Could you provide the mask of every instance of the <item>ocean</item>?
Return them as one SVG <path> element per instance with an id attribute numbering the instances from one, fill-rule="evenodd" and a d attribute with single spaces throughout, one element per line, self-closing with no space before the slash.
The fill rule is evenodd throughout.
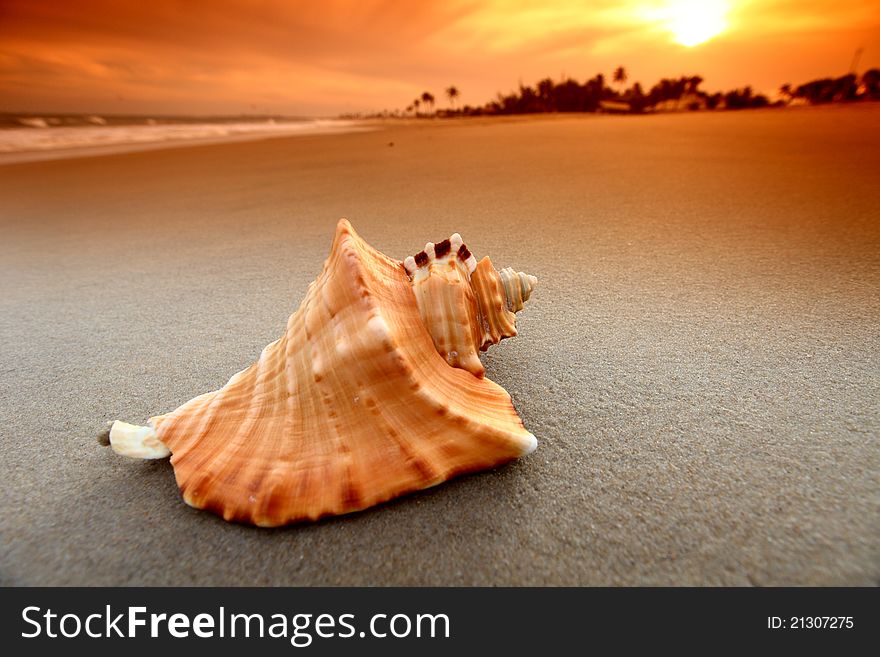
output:
<path id="1" fill-rule="evenodd" d="M 0 164 L 104 154 L 167 147 L 177 145 L 266 138 L 276 136 L 301 135 L 365 130 L 370 128 L 359 122 L 350 120 L 277 117 L 173 117 L 77 115 L 50 115 L 15 113 L 0 113 Z"/>

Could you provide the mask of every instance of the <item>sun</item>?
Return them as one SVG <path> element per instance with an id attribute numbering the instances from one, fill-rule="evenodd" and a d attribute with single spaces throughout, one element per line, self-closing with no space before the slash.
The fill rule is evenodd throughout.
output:
<path id="1" fill-rule="evenodd" d="M 729 2 L 722 0 L 670 0 L 661 12 L 663 27 L 672 34 L 675 42 L 687 47 L 693 47 L 706 42 L 724 31 L 728 25 L 726 16 L 729 10 Z"/>

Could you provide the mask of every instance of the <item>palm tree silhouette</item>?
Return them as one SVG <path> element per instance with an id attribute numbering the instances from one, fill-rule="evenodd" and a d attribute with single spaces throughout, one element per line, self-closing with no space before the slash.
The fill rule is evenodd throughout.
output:
<path id="1" fill-rule="evenodd" d="M 451 106 L 454 108 L 455 100 L 459 97 L 460 93 L 458 89 L 454 86 L 451 86 L 446 89 L 446 94 L 449 100 Z"/>
<path id="2" fill-rule="evenodd" d="M 619 65 L 615 70 L 613 74 L 613 81 L 621 86 L 621 90 L 622 89 L 628 77 L 625 68 Z"/>
<path id="3" fill-rule="evenodd" d="M 413 101 L 413 106 L 415 110 L 415 115 L 419 117 L 419 109 L 421 102 L 418 98 Z"/>
<path id="4" fill-rule="evenodd" d="M 697 93 L 697 89 L 703 81 L 702 77 L 698 75 L 691 77 L 687 79 L 687 84 L 686 91 L 689 93 Z"/>
<path id="5" fill-rule="evenodd" d="M 427 106 L 433 109 L 435 99 L 433 95 L 426 91 L 421 95 L 421 101 Z"/>

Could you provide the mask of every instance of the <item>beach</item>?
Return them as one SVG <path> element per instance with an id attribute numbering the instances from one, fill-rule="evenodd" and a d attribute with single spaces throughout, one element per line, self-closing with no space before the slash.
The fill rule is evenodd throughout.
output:
<path id="1" fill-rule="evenodd" d="M 274 138 L 0 166 L 0 265 L 4 291 L 0 301 L 0 456 L 4 472 L 0 505 L 0 582 L 10 585 L 871 585 L 880 582 L 880 175 L 880 105 L 641 116 L 552 116 L 531 118 L 388 122 L 364 132 Z M 506 389 L 539 448 L 532 454 L 493 471 L 470 475 L 356 514 L 272 530 L 233 524 L 182 503 L 169 462 L 122 459 L 95 439 L 110 419 L 139 423 L 223 384 L 277 338 L 324 263 L 338 218 L 345 216 L 369 243 L 398 260 L 459 231 L 473 254 L 538 276 L 539 287 L 518 319 L 519 336 L 493 347 L 484 357 L 488 377 Z"/>

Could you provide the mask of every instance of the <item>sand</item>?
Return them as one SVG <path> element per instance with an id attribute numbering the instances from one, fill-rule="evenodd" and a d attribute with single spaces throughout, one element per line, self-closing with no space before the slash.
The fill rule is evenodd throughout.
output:
<path id="1" fill-rule="evenodd" d="M 184 585 L 704 585 L 877 584 L 880 575 L 880 109 L 880 105 L 643 117 L 574 117 L 391 124 L 369 133 L 275 139 L 0 167 L 0 349 L 2 496 L 0 500 L 0 577 L 5 584 Z M 520 336 L 493 348 L 485 359 L 489 376 L 509 390 L 526 425 L 541 441 L 535 454 L 495 471 L 469 476 L 355 515 L 273 531 L 233 525 L 181 503 L 169 463 L 126 460 L 97 445 L 94 437 L 109 419 L 142 422 L 224 382 L 276 338 L 327 255 L 335 221 L 346 215 L 369 242 L 400 259 L 458 230 L 475 253 L 538 275 L 541 286 L 519 319 Z"/>

